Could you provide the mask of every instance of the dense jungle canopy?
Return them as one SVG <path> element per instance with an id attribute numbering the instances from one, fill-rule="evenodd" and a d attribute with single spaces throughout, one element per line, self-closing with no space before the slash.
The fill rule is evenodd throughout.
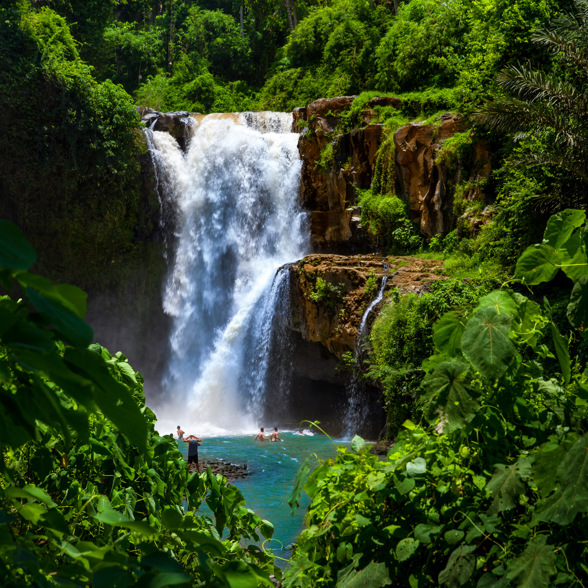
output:
<path id="1" fill-rule="evenodd" d="M 588 586 L 588 343 L 588 0 L 165 0 L 4 0 L 0 9 L 0 218 L 0 241 L 0 413 L 0 583 L 4 586 L 272 586 L 428 586 L 525 587 Z M 366 232 L 388 253 L 428 255 L 445 261 L 446 277 L 421 296 L 394 293 L 370 332 L 370 355 L 358 369 L 382 390 L 388 416 L 386 438 L 394 442 L 385 459 L 378 459 L 357 436 L 349 449 L 311 471 L 305 462 L 292 491 L 293 506 L 303 490 L 312 498 L 306 525 L 284 574 L 261 546 L 274 527 L 247 508 L 238 489 L 212 473 L 190 474 L 172 438 L 155 432 L 155 415 L 144 404 L 143 379 L 120 352 L 113 355 L 93 340 L 83 289 L 106 285 L 140 258 L 140 240 L 156 226 L 157 199 L 143 199 L 142 159 L 146 151 L 137 107 L 203 113 L 269 109 L 290 111 L 320 98 L 358 95 L 340 123 L 346 132 L 362 125 L 361 110 L 372 97 L 399 96 L 400 107 L 377 107 L 374 115 L 389 137 L 409 121 L 433 123 L 446 111 L 461 114 L 469 129 L 445 142 L 437 156 L 458 178 L 453 186 L 455 217 L 466 220 L 485 210 L 491 219 L 481 227 L 458 221 L 454 230 L 425 238 L 417 231 L 395 189 L 392 141 L 384 141 L 373 186 L 356 194 Z M 492 154 L 492 174 L 479 182 L 459 173 L 473 161 L 474 138 L 484 138 Z M 313 302 L 332 305 L 337 288 L 317 280 Z M 333 145 L 325 147 L 317 164 L 326 168 L 333 159 Z M 46 278 L 30 272 L 37 250 Z M 72 285 L 54 284 L 69 268 Z M 481 187 L 486 197 L 480 201 L 465 198 Z M 212 516 L 198 513 L 204 501 Z"/>

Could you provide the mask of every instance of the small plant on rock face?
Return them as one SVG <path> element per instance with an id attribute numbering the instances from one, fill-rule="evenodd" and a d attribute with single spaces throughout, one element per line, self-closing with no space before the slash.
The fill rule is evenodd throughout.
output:
<path id="1" fill-rule="evenodd" d="M 340 371 L 353 371 L 353 369 L 357 360 L 352 351 L 346 351 L 341 355 L 341 359 L 336 368 Z"/>
<path id="2" fill-rule="evenodd" d="M 366 296 L 370 299 L 374 297 L 377 291 L 378 284 L 377 283 L 377 276 L 373 273 L 366 280 L 365 288 L 365 292 Z"/>
<path id="3" fill-rule="evenodd" d="M 342 285 L 336 285 L 329 282 L 320 276 L 318 276 L 316 280 L 315 286 L 309 296 L 312 301 L 320 305 L 327 307 L 332 308 L 341 300 L 342 290 Z"/>

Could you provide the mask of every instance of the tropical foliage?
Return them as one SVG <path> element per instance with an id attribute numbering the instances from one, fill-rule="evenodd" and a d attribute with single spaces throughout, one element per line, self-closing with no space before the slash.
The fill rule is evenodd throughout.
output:
<path id="1" fill-rule="evenodd" d="M 585 352 L 572 352 L 586 335 L 588 269 L 586 212 L 567 209 L 551 218 L 541 244 L 529 247 L 517 262 L 516 281 L 529 287 L 525 294 L 506 285 L 480 298 L 465 314 L 448 312 L 434 326 L 435 353 L 422 363 L 425 375 L 419 420 L 406 421 L 384 461 L 371 454 L 362 439 L 355 437 L 351 450 L 340 449 L 337 459 L 325 462 L 308 477 L 304 487 L 312 499 L 305 531 L 300 535 L 284 585 L 289 586 L 405 585 L 410 586 L 527 586 L 584 585 L 588 578 L 585 532 L 588 509 L 588 375 Z M 571 280 L 567 316 L 573 330 L 565 337 L 554 320 L 548 298 L 537 301 L 533 287 L 554 279 L 560 270 Z"/>
<path id="2" fill-rule="evenodd" d="M 219 475 L 190 473 L 173 437 L 159 435 L 154 428 L 156 417 L 144 403 L 141 375 L 133 370 L 122 353 L 114 355 L 92 341 L 93 331 L 83 319 L 87 296 L 75 286 L 57 285 L 28 271 L 37 255 L 15 226 L 3 220 L 0 224 L 0 282 L 7 291 L 19 291 L 19 298 L 0 297 L 0 585 L 73 586 L 255 586 L 269 583 L 269 573 L 281 574 L 273 565 L 273 558 L 254 544 L 262 537 L 271 537 L 274 528 L 245 507 L 241 492 Z M 212 516 L 196 514 L 205 501 Z M 250 540 L 250 546 L 241 545 L 241 539 Z"/>

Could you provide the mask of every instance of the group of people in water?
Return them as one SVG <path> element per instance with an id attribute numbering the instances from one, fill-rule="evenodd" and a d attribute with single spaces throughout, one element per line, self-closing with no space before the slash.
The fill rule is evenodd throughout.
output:
<path id="1" fill-rule="evenodd" d="M 178 424 L 177 429 L 177 433 L 178 439 L 188 443 L 188 464 L 190 465 L 194 463 L 198 472 L 201 472 L 198 455 L 198 447 L 202 440 L 193 434 L 184 437 L 185 433 Z M 256 441 L 263 441 L 280 442 L 284 440 L 279 437 L 278 427 L 275 427 L 270 437 L 266 437 L 264 430 L 264 427 L 260 427 L 260 431 L 255 438 Z"/>
<path id="2" fill-rule="evenodd" d="M 284 440 L 279 437 L 278 431 L 278 427 L 274 427 L 274 431 L 272 433 L 270 438 L 268 439 L 272 442 L 282 441 Z M 267 441 L 268 437 L 265 436 L 264 427 L 260 427 L 260 432 L 256 435 L 255 440 L 258 441 Z"/>

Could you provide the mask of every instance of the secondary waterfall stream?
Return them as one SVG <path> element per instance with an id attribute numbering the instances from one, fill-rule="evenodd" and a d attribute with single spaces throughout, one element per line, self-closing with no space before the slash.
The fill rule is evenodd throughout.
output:
<path id="1" fill-rule="evenodd" d="M 177 212 L 176 245 L 164 294 L 164 310 L 173 320 L 169 346 L 168 368 L 162 383 L 164 402 L 157 409 L 162 432 L 172 432 L 177 424 L 204 435 L 249 433 L 259 426 L 262 414 L 270 345 L 277 338 L 272 335 L 277 313 L 287 302 L 288 271 L 279 271 L 283 265 L 301 258 L 309 251 L 306 217 L 298 204 L 298 187 L 301 165 L 297 146 L 298 135 L 290 132 L 292 115 L 279 113 L 244 113 L 240 115 L 211 115 L 190 117 L 191 133 L 185 154 L 169 133 L 153 131 L 152 139 L 166 172 L 166 205 L 175 206 Z"/>
<path id="2" fill-rule="evenodd" d="M 362 344 L 366 334 L 367 321 L 374 308 L 382 301 L 388 276 L 383 276 L 377 295 L 365 311 L 361 320 L 356 342 L 355 355 L 355 364 L 353 374 L 348 387 L 348 406 L 343 421 L 344 437 L 352 437 L 357 431 L 358 427 L 366 417 L 369 404 L 365 396 L 358 364 L 361 360 Z"/>

